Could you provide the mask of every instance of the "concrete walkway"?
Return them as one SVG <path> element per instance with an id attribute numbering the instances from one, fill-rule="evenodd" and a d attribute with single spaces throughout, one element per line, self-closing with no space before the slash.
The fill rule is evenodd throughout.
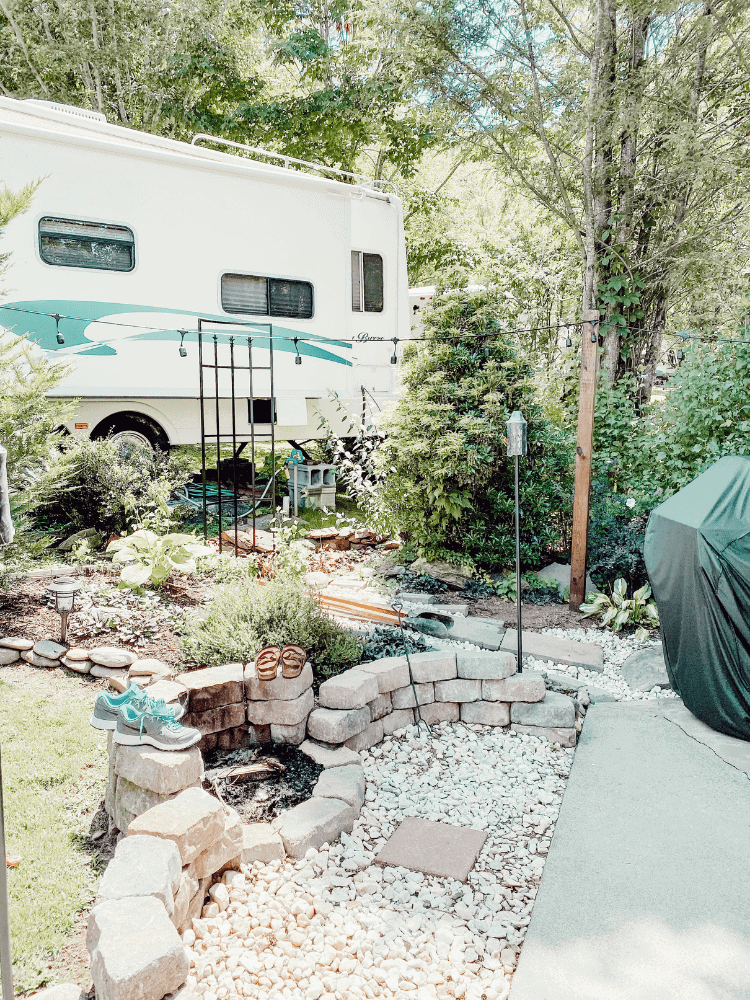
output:
<path id="1" fill-rule="evenodd" d="M 678 700 L 598 704 L 589 708 L 509 1000 L 750 1000 L 750 744 L 714 732 L 694 718 Z"/>

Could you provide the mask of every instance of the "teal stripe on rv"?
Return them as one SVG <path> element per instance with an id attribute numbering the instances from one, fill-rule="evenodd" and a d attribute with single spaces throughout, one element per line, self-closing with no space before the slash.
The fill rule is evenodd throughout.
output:
<path id="1" fill-rule="evenodd" d="M 323 345 L 351 351 L 351 343 L 258 321 L 246 327 L 239 322 L 232 334 L 223 332 L 220 326 L 210 327 L 211 320 L 226 320 L 226 317 L 198 312 L 135 304 L 76 300 L 26 300 L 10 302 L 0 301 L 0 325 L 18 335 L 28 334 L 42 349 L 48 351 L 101 356 L 117 354 L 116 345 L 119 340 L 172 341 L 179 345 L 182 336 L 177 329 L 147 330 L 136 332 L 133 327 L 112 327 L 112 342 L 91 341 L 85 335 L 87 324 L 100 320 L 110 320 L 114 323 L 118 315 L 137 312 L 179 314 L 189 318 L 203 318 L 209 325 L 205 335 L 219 334 L 223 339 L 233 334 L 237 339 L 252 336 L 254 347 L 267 349 L 270 343 L 269 324 L 272 330 L 274 351 L 295 353 L 351 367 L 350 361 L 324 349 Z M 60 320 L 59 328 L 65 339 L 64 345 L 57 344 L 55 314 L 66 317 Z M 184 341 L 197 343 L 197 324 L 195 329 L 188 331 Z M 294 337 L 306 339 L 295 346 Z M 69 348 L 80 348 L 72 353 Z M 314 339 L 320 346 L 309 341 Z"/>

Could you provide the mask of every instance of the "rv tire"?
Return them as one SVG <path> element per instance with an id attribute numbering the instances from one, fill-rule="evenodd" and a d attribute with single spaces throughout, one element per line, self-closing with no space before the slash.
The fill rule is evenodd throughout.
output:
<path id="1" fill-rule="evenodd" d="M 142 445 L 160 451 L 168 452 L 170 447 L 168 436 L 162 427 L 150 418 L 140 413 L 128 411 L 111 415 L 100 422 L 91 433 L 91 438 L 95 440 L 109 438 L 119 442 Z"/>

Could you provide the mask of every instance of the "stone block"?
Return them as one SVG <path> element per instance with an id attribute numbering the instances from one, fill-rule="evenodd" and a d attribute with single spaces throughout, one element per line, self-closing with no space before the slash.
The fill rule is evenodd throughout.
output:
<path id="1" fill-rule="evenodd" d="M 435 698 L 435 688 L 433 683 L 415 683 L 414 687 L 410 685 L 404 687 L 393 691 L 391 697 L 394 710 L 400 710 L 415 707 L 416 704 L 425 705 L 434 702 Z"/>
<path id="2" fill-rule="evenodd" d="M 139 683 L 138 678 L 148 679 L 153 678 L 170 679 L 172 674 L 172 668 L 156 658 L 138 658 L 129 667 L 129 677 Z"/>
<path id="3" fill-rule="evenodd" d="M 516 672 L 516 658 L 512 653 L 486 650 L 466 650 L 460 649 L 456 651 L 457 669 L 458 678 L 473 679 L 505 679 Z"/>
<path id="4" fill-rule="evenodd" d="M 88 659 L 82 660 L 75 660 L 71 659 L 67 656 L 62 656 L 59 661 L 61 665 L 70 670 L 82 674 L 86 674 L 90 673 L 94 665 L 92 661 Z M 0 664 L 2 661 L 2 651 L 0 651 Z"/>
<path id="5" fill-rule="evenodd" d="M 544 700 L 533 704 L 514 703 L 511 708 L 511 723 L 546 728 L 573 728 L 575 721 L 575 710 L 573 701 L 568 697 L 559 693 L 548 691 Z"/>
<path id="6" fill-rule="evenodd" d="M 434 681 L 449 680 L 457 677 L 456 654 L 452 652 L 440 651 L 436 652 L 426 652 L 410 655 L 410 659 L 414 683 L 429 683 Z"/>
<path id="7" fill-rule="evenodd" d="M 137 655 L 127 650 L 115 647 L 99 646 L 89 651 L 88 658 L 92 660 L 97 665 L 114 669 L 118 669 L 127 668 L 137 659 Z"/>
<path id="8" fill-rule="evenodd" d="M 127 668 L 116 668 L 104 666 L 92 661 L 93 665 L 90 671 L 91 676 L 108 680 L 117 679 L 125 682 L 125 687 L 127 687 L 128 679 Z"/>
<path id="9" fill-rule="evenodd" d="M 446 702 L 440 703 L 436 703 L 422 707 L 420 711 L 422 718 L 429 726 L 442 721 L 451 722 L 455 722 L 459 720 L 460 714 L 459 704 Z"/>
<path id="10" fill-rule="evenodd" d="M 34 1000 L 87 1000 L 88 993 L 75 984 L 56 984 L 56 985 L 46 988 L 34 994 Z"/>
<path id="11" fill-rule="evenodd" d="M 378 689 L 381 694 L 389 693 L 410 683 L 409 671 L 406 656 L 384 658 L 359 664 L 358 669 L 373 674 L 378 682 Z"/>
<path id="12" fill-rule="evenodd" d="M 671 688 L 671 683 L 667 671 L 664 656 L 663 646 L 660 645 L 639 650 L 631 654 L 623 663 L 621 667 L 621 675 L 632 691 L 648 692 L 655 687 L 666 689 Z M 35 646 L 35 651 L 42 652 Z"/>
<path id="13" fill-rule="evenodd" d="M 379 694 L 376 698 L 369 702 L 367 706 L 370 712 L 371 721 L 376 721 L 391 713 L 393 709 L 392 699 L 390 694 Z"/>
<path id="14" fill-rule="evenodd" d="M 314 707 L 315 701 L 312 690 L 308 688 L 298 699 L 284 700 L 247 701 L 247 720 L 254 725 L 267 725 L 296 726 L 307 718 Z"/>
<path id="15" fill-rule="evenodd" d="M 248 725 L 248 745 L 252 746 L 259 745 L 270 742 L 271 738 L 270 726 L 258 726 Z"/>
<path id="16" fill-rule="evenodd" d="M 468 642 L 489 650 L 500 650 L 505 632 L 503 624 L 480 620 L 475 617 L 466 617 L 464 618 L 455 618 L 452 626 L 448 632 L 449 638 L 455 641 Z"/>
<path id="17" fill-rule="evenodd" d="M 233 859 L 241 855 L 243 848 L 243 842 L 242 821 L 237 811 L 231 808 L 225 816 L 223 829 L 219 837 L 191 862 L 187 869 L 188 874 L 192 877 L 198 879 L 210 876 L 224 868 Z"/>
<path id="18" fill-rule="evenodd" d="M 546 687 L 544 678 L 542 674 L 528 671 L 513 675 L 501 680 L 482 680 L 482 698 L 486 701 L 498 701 L 507 703 L 524 702 L 530 703 L 543 701 L 546 693 Z"/>
<path id="19" fill-rule="evenodd" d="M 258 680 L 253 662 L 245 665 L 244 673 L 245 695 L 248 700 L 258 701 L 267 700 L 294 700 L 303 695 L 306 690 L 312 686 L 313 678 L 313 671 L 310 663 L 305 664 L 298 678 L 283 678 L 280 667 L 277 677 L 269 681 Z"/>
<path id="20" fill-rule="evenodd" d="M 382 719 L 383 729 L 384 736 L 389 735 L 414 723 L 415 719 L 414 709 L 407 709 L 403 710 L 395 710 L 390 714 Z"/>
<path id="21" fill-rule="evenodd" d="M 160 679 L 153 682 L 149 687 L 148 695 L 156 700 L 161 699 L 167 704 L 173 705 L 178 704 L 187 710 L 188 700 L 188 693 L 183 684 L 177 681 L 164 679 Z"/>
<path id="22" fill-rule="evenodd" d="M 192 927 L 193 920 L 200 917 L 207 893 L 209 887 L 211 883 L 211 877 L 198 881 L 198 890 L 189 902 L 187 910 L 183 924 L 177 928 L 181 935 L 187 929 Z"/>
<path id="23" fill-rule="evenodd" d="M 174 841 L 179 849 L 183 865 L 188 865 L 224 834 L 224 808 L 217 799 L 201 788 L 191 788 L 181 792 L 172 799 L 154 807 L 133 820 L 127 830 L 127 835 L 144 834 Z"/>
<path id="24" fill-rule="evenodd" d="M 186 672 L 180 674 L 180 681 L 188 691 L 190 714 L 204 713 L 225 706 L 237 704 L 244 700 L 244 668 L 240 662 Z"/>
<path id="25" fill-rule="evenodd" d="M 171 918 L 174 925 L 179 931 L 184 925 L 187 919 L 189 906 L 191 899 L 197 894 L 199 887 L 199 881 L 193 878 L 185 871 L 181 873 L 179 885 L 174 897 L 174 911 Z"/>
<path id="26" fill-rule="evenodd" d="M 370 722 L 370 714 L 368 708 L 345 710 L 336 710 L 323 708 L 313 709 L 308 719 L 307 730 L 309 736 L 322 742 L 336 744 L 342 743 L 366 729 Z"/>
<path id="27" fill-rule="evenodd" d="M 506 703 L 484 701 L 480 700 L 475 702 L 462 704 L 460 710 L 460 719 L 467 724 L 474 724 L 505 727 L 510 723 L 510 705 Z"/>
<path id="28" fill-rule="evenodd" d="M 39 654 L 32 650 L 26 650 L 21 653 L 21 658 L 28 663 L 37 667 L 55 668 L 59 666 L 59 660 L 49 658 Z"/>
<path id="29" fill-rule="evenodd" d="M 600 673 L 604 671 L 603 648 L 595 643 L 571 640 L 540 633 L 522 632 L 522 651 L 524 656 L 530 656 L 542 660 L 550 660 L 555 663 L 577 666 Z M 504 651 L 515 652 L 517 648 L 517 640 L 516 629 L 507 629 L 501 647 Z"/>
<path id="30" fill-rule="evenodd" d="M 212 734 L 241 725 L 247 720 L 244 699 L 240 702 L 217 707 L 201 712 L 190 712 L 181 720 L 184 725 L 196 728 L 204 735 Z"/>
<path id="31" fill-rule="evenodd" d="M 436 603 L 437 599 L 436 595 L 416 592 L 398 591 L 398 597 L 406 603 L 428 605 L 432 605 Z"/>
<path id="32" fill-rule="evenodd" d="M 119 776 L 140 787 L 162 795 L 169 795 L 200 783 L 203 773 L 203 763 L 201 755 L 196 746 L 182 751 L 161 751 L 145 746 L 116 746 L 115 771 Z"/>
<path id="33" fill-rule="evenodd" d="M 371 672 L 355 669 L 350 669 L 323 682 L 320 687 L 319 694 L 319 703 L 321 707 L 333 709 L 356 709 L 363 708 L 380 694 L 376 677 Z"/>
<path id="34" fill-rule="evenodd" d="M 115 789 L 114 798 L 113 818 L 117 827 L 122 830 L 127 828 L 132 819 L 146 812 L 156 806 L 170 799 L 172 795 L 162 795 L 136 785 L 118 775 Z"/>
<path id="35" fill-rule="evenodd" d="M 307 740 L 300 746 L 300 750 L 307 755 L 315 762 L 327 769 L 353 764 L 360 765 L 360 759 L 357 753 L 344 746 L 340 746 L 335 749 L 328 748 Z"/>
<path id="36" fill-rule="evenodd" d="M 216 748 L 218 741 L 218 733 L 213 733 L 209 734 L 204 734 L 198 744 L 196 744 L 201 753 L 204 754 L 207 752 Z"/>
<path id="37" fill-rule="evenodd" d="M 0 647 L 16 650 L 20 656 L 20 652 L 33 649 L 34 641 L 23 637 L 9 636 L 0 639 Z"/>
<path id="38" fill-rule="evenodd" d="M 590 703 L 594 704 L 606 702 L 613 702 L 617 700 L 613 694 L 597 686 L 587 684 L 578 690 L 584 690 L 588 695 Z"/>
<path id="39" fill-rule="evenodd" d="M 298 746 L 305 740 L 307 729 L 307 722 L 304 718 L 300 723 L 295 726 L 277 725 L 273 723 L 270 727 L 270 737 L 273 742 L 283 743 Z"/>
<path id="40" fill-rule="evenodd" d="M 180 884 L 182 868 L 180 855 L 175 843 L 151 836 L 124 837 L 118 844 L 114 856 L 108 865 L 98 887 L 97 902 L 140 896 L 151 896 L 161 901 L 170 917 L 174 914 L 174 895 Z"/>
<path id="41" fill-rule="evenodd" d="M 432 610 L 441 614 L 468 616 L 469 612 L 469 605 L 464 603 L 438 603 Z"/>
<path id="42" fill-rule="evenodd" d="M 435 702 L 456 702 L 461 703 L 478 701 L 481 696 L 481 681 L 477 679 L 458 679 L 435 682 Z"/>
<path id="43" fill-rule="evenodd" d="M 113 735 L 113 731 L 107 731 L 108 774 L 107 783 L 105 790 L 105 810 L 111 818 L 114 814 L 114 801 L 117 778 L 115 767 L 117 744 L 114 744 Z"/>
<path id="44" fill-rule="evenodd" d="M 347 740 L 344 745 L 351 750 L 359 752 L 368 749 L 382 741 L 384 733 L 383 724 L 383 720 L 378 720 L 369 724 L 365 730 Z"/>
<path id="45" fill-rule="evenodd" d="M 0 666 L 4 666 L 12 664 L 21 658 L 21 653 L 15 649 L 0 647 Z"/>
<path id="46" fill-rule="evenodd" d="M 511 724 L 511 731 L 513 733 L 530 735 L 545 739 L 551 742 L 557 743 L 563 747 L 576 747 L 576 732 L 575 728 L 547 727 L 529 725 Z"/>
<path id="47" fill-rule="evenodd" d="M 342 800 L 318 797 L 312 797 L 282 814 L 276 822 L 287 855 L 293 858 L 302 858 L 310 848 L 319 848 L 325 843 L 332 843 L 344 832 L 351 832 L 357 814 L 351 806 Z"/>
<path id="48" fill-rule="evenodd" d="M 351 765 L 323 771 L 318 780 L 313 790 L 312 796 L 333 799 L 338 799 L 347 803 L 359 813 L 364 802 L 366 782 L 363 767 L 355 765 Z"/>
<path id="49" fill-rule="evenodd" d="M 248 746 L 253 745 L 252 739 L 249 734 L 249 727 L 247 723 L 239 726 L 214 734 L 217 738 L 217 745 L 220 749 L 231 750 L 236 749 L 242 746 Z"/>
<path id="50" fill-rule="evenodd" d="M 178 989 L 186 981 L 189 971 L 189 961 L 176 928 L 172 924 L 162 904 L 156 898 L 144 896 L 104 901 L 92 909 L 88 922 L 87 945 L 91 960 L 90 974 L 98 997 L 109 1000 L 161 1000 L 165 994 Z"/>
<path id="51" fill-rule="evenodd" d="M 242 863 L 251 864 L 256 861 L 267 863 L 276 860 L 283 860 L 285 856 L 284 847 L 280 836 L 272 827 L 270 823 L 242 824 L 243 845 L 241 856 Z"/>

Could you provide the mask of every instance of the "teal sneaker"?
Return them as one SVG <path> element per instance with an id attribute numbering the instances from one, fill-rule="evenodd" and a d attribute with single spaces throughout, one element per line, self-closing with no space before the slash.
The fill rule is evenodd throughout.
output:
<path id="1" fill-rule="evenodd" d="M 97 697 L 90 723 L 95 728 L 102 730 L 115 730 L 119 712 L 123 706 L 130 705 L 140 710 L 149 710 L 176 720 L 182 718 L 186 710 L 180 705 L 171 705 L 167 706 L 163 699 L 154 700 L 137 683 L 131 683 L 127 690 L 121 694 L 113 695 L 106 693 L 102 693 Z"/>
<path id="2" fill-rule="evenodd" d="M 181 725 L 170 715 L 156 713 L 150 710 L 140 710 L 131 705 L 125 704 L 120 708 L 113 736 L 115 743 L 127 746 L 149 745 L 163 751 L 187 749 L 200 741 L 202 735 L 198 729 Z"/>

